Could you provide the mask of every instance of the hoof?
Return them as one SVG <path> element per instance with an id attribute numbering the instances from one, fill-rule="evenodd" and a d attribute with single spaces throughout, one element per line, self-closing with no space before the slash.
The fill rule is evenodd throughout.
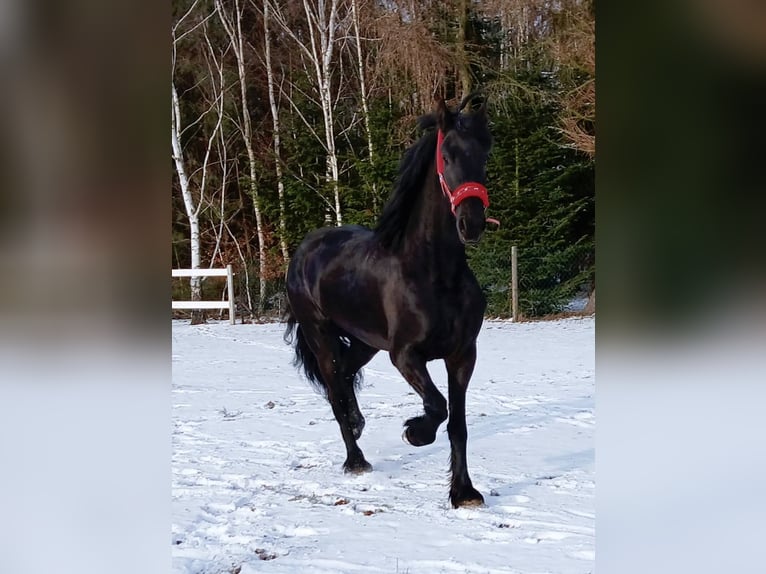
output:
<path id="1" fill-rule="evenodd" d="M 436 439 L 436 429 L 423 417 L 416 417 L 405 422 L 405 429 L 402 436 L 403 440 L 413 446 L 418 447 L 433 443 Z"/>
<path id="2" fill-rule="evenodd" d="M 356 461 L 352 463 L 345 462 L 343 466 L 344 473 L 349 474 L 354 474 L 358 475 L 373 471 L 372 465 L 364 459 L 360 461 Z"/>
<path id="3" fill-rule="evenodd" d="M 484 498 L 479 492 L 472 488 L 465 490 L 463 493 L 452 495 L 450 497 L 453 508 L 467 507 L 465 508 L 476 507 L 480 507 L 485 505 Z"/>

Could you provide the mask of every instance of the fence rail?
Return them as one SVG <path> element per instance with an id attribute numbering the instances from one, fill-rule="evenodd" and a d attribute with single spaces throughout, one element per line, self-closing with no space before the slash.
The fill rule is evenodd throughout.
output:
<path id="1" fill-rule="evenodd" d="M 205 276 L 225 276 L 227 277 L 231 275 L 231 267 L 230 264 L 227 268 L 219 269 L 221 268 L 201 269 L 172 269 L 172 277 L 182 277 Z"/>
<path id="2" fill-rule="evenodd" d="M 229 321 L 231 325 L 235 324 L 235 308 L 234 297 L 233 274 L 231 265 L 227 265 L 227 267 L 222 269 L 172 269 L 171 276 L 175 278 L 182 277 L 213 276 L 226 277 L 227 286 L 228 300 L 224 301 L 172 301 L 172 309 L 229 309 Z"/>

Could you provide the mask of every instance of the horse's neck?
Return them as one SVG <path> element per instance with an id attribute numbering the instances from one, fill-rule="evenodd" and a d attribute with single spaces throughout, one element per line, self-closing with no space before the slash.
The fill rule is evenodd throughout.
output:
<path id="1" fill-rule="evenodd" d="M 405 240 L 405 249 L 416 265 L 440 269 L 448 272 L 466 263 L 465 248 L 458 238 L 455 217 L 452 213 L 448 199 L 443 194 L 434 169 L 429 172 L 423 191 L 410 218 Z"/>

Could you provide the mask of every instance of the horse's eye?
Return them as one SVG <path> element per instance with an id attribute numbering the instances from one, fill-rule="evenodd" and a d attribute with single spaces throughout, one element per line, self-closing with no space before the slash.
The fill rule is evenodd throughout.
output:
<path id="1" fill-rule="evenodd" d="M 448 157 L 447 154 L 443 153 L 442 154 L 442 155 L 444 163 L 445 166 L 449 164 L 450 162 Z"/>

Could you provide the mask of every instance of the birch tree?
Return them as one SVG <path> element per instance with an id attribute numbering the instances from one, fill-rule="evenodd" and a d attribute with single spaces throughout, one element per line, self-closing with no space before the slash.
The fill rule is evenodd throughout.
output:
<path id="1" fill-rule="evenodd" d="M 202 202 L 195 201 L 192 195 L 183 152 L 180 139 L 181 121 L 180 105 L 174 81 L 172 83 L 172 111 L 171 127 L 172 155 L 178 176 L 186 213 L 189 222 L 190 232 L 191 269 L 200 269 L 200 247 L 199 214 Z M 201 277 L 190 277 L 191 301 L 201 301 Z M 192 312 L 192 325 L 202 322 L 201 313 Z"/>
<path id="2" fill-rule="evenodd" d="M 180 38 L 205 25 L 204 18 L 179 35 L 180 25 L 193 14 L 198 3 L 196 0 L 172 28 L 171 124 L 171 141 L 172 157 L 178 176 L 180 189 L 190 230 L 190 269 L 201 269 L 200 212 L 206 203 L 205 199 L 209 165 L 214 142 L 221 127 L 223 115 L 223 84 L 222 73 L 218 84 L 212 73 L 208 75 L 213 96 L 213 103 L 205 109 L 195 121 L 185 128 L 183 123 L 180 103 L 174 77 L 175 75 L 176 51 Z M 200 174 L 196 197 L 193 191 L 193 174 L 189 173 L 182 142 L 182 136 L 185 129 L 201 121 L 212 111 L 217 111 L 217 119 L 209 136 L 200 168 L 195 172 Z M 191 301 L 201 301 L 201 291 L 202 277 L 190 277 Z M 191 324 L 197 324 L 204 321 L 204 314 L 199 310 L 193 310 Z"/>
<path id="3" fill-rule="evenodd" d="M 370 123 L 370 115 L 367 97 L 366 74 L 362 51 L 359 20 L 358 4 L 357 0 L 351 0 L 353 30 L 356 50 L 358 74 L 360 86 L 360 96 L 361 100 L 364 124 L 368 147 L 368 155 L 371 167 L 374 168 L 375 162 L 372 133 Z M 378 209 L 378 199 L 377 182 L 373 178 L 372 188 L 373 211 L 377 213 Z"/>
<path id="4" fill-rule="evenodd" d="M 188 171 L 180 136 L 183 132 L 180 105 L 175 84 L 172 80 L 171 138 L 172 154 L 179 180 L 179 184 L 190 228 L 191 269 L 201 269 L 200 230 L 200 213 L 203 205 L 207 204 L 206 197 L 206 192 L 208 180 L 208 171 L 214 142 L 220 129 L 223 115 L 223 85 L 216 96 L 215 108 L 211 108 L 206 114 L 214 109 L 217 113 L 216 123 L 208 139 L 205 153 L 201 167 L 196 171 L 201 174 L 196 199 L 192 191 L 192 180 Z M 201 301 L 201 277 L 190 277 L 191 301 Z M 204 321 L 204 315 L 196 309 L 192 314 L 192 324 L 197 324 Z"/>
<path id="5" fill-rule="evenodd" d="M 256 222 L 256 231 L 258 242 L 259 270 L 259 283 L 258 314 L 262 313 L 265 305 L 267 265 L 263 215 L 257 182 L 257 163 L 252 141 L 253 135 L 250 117 L 250 109 L 247 97 L 247 79 L 245 63 L 244 37 L 242 31 L 242 8 L 239 0 L 234 0 L 234 14 L 228 13 L 220 0 L 215 0 L 216 13 L 225 31 L 231 42 L 237 66 L 237 73 L 240 90 L 240 128 L 247 153 L 249 172 L 249 178 L 250 194 L 252 198 Z"/>
<path id="6" fill-rule="evenodd" d="M 326 154 L 326 167 L 325 178 L 333 192 L 335 221 L 338 226 L 342 225 L 342 216 L 339 183 L 339 166 L 336 145 L 334 111 L 335 103 L 333 99 L 332 84 L 335 50 L 338 32 L 340 28 L 339 12 L 340 0 L 302 0 L 306 21 L 308 38 L 303 39 L 296 34 L 278 3 L 274 5 L 274 18 L 280 27 L 293 41 L 311 68 L 309 77 L 313 77 L 324 122 L 324 139 L 323 144 Z M 294 102 L 290 104 L 295 108 Z"/>
<path id="7" fill-rule="evenodd" d="M 273 142 L 275 166 L 275 173 L 277 182 L 279 209 L 280 247 L 285 265 L 289 264 L 289 254 L 286 236 L 285 192 L 281 161 L 281 146 L 279 112 L 275 95 L 274 75 L 271 57 L 270 16 L 270 0 L 263 0 L 263 16 L 265 63 L 267 78 L 269 101 L 272 119 L 273 133 Z"/>

